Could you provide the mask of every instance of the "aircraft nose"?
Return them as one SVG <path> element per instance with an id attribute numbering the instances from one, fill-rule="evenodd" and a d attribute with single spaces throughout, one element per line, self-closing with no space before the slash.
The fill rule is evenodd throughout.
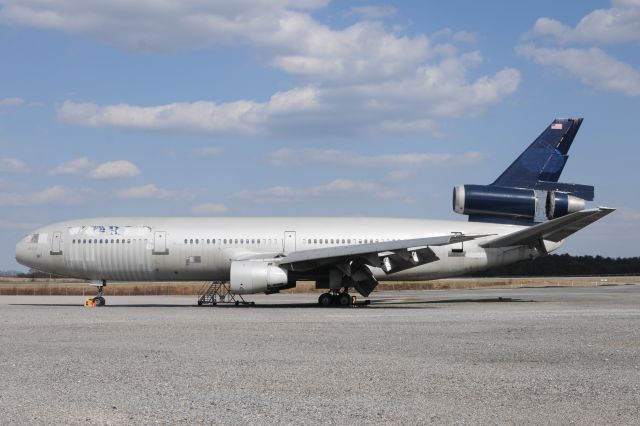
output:
<path id="1" fill-rule="evenodd" d="M 37 248 L 36 244 L 30 244 L 31 236 L 30 236 L 20 241 L 16 244 L 15 255 L 16 261 L 21 264 L 28 267 L 34 267 L 36 262 Z"/>
<path id="2" fill-rule="evenodd" d="M 24 265 L 27 259 L 27 252 L 25 242 L 21 241 L 16 244 L 15 255 L 15 257 L 17 262 Z"/>

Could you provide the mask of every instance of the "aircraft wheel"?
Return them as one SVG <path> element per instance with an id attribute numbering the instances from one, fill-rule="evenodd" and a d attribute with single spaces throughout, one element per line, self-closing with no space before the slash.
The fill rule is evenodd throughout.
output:
<path id="1" fill-rule="evenodd" d="M 319 297 L 318 302 L 320 306 L 327 307 L 331 305 L 333 301 L 332 299 L 333 299 L 331 295 L 328 293 L 324 293 Z"/>
<path id="2" fill-rule="evenodd" d="M 106 305 L 106 301 L 104 297 L 100 296 L 94 299 L 96 303 L 96 306 L 104 306 Z"/>
<path id="3" fill-rule="evenodd" d="M 340 306 L 350 306 L 351 304 L 351 296 L 347 293 L 341 293 L 338 297 L 338 302 Z"/>

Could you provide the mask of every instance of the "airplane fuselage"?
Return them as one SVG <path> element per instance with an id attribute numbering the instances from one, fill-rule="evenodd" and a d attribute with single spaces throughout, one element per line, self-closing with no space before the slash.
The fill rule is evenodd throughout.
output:
<path id="1" fill-rule="evenodd" d="M 21 264 L 50 273 L 91 280 L 124 281 L 195 281 L 228 280 L 232 260 L 262 254 L 274 257 L 296 251 L 434 236 L 453 233 L 502 235 L 519 230 L 522 226 L 458 221 L 375 218 L 114 218 L 107 217 L 61 222 L 38 229 L 21 241 L 16 248 L 16 258 Z M 538 256 L 537 250 L 522 246 L 510 248 L 486 249 L 479 246 L 485 239 L 432 248 L 439 260 L 400 272 L 387 274 L 380 268 L 370 268 L 377 279 L 390 280 L 427 280 L 459 275 Z M 546 242 L 548 251 L 556 249 L 559 244 Z"/>

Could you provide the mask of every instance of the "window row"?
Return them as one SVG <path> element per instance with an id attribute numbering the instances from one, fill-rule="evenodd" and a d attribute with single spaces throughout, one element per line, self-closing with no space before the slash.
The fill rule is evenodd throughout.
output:
<path id="1" fill-rule="evenodd" d="M 110 244 L 130 244 L 132 239 L 121 239 L 73 239 L 71 244 Z M 145 238 L 144 242 L 146 243 L 147 241 Z"/>
<path id="2" fill-rule="evenodd" d="M 307 239 L 302 239 L 302 244 L 366 244 L 383 242 L 392 240 L 388 239 L 379 239 L 367 238 L 363 239 L 339 238 L 312 238 Z M 254 245 L 267 244 L 272 244 L 272 239 L 217 239 L 206 239 L 192 238 L 190 239 L 184 238 L 184 244 L 216 244 L 216 241 L 225 245 L 228 244 L 250 244 Z M 273 242 L 277 243 L 280 241 L 274 238 Z"/>
<path id="3" fill-rule="evenodd" d="M 217 239 L 218 243 L 227 244 L 272 244 L 272 241 L 276 243 L 279 241 L 276 239 L 243 239 L 239 239 Z M 216 244 L 216 239 L 190 239 L 184 238 L 184 244 Z"/>
<path id="4" fill-rule="evenodd" d="M 392 241 L 389 239 L 375 239 L 371 238 L 359 239 L 330 238 L 317 238 L 311 239 L 303 239 L 303 244 L 353 244 L 363 244 L 376 243 L 388 241 Z"/>

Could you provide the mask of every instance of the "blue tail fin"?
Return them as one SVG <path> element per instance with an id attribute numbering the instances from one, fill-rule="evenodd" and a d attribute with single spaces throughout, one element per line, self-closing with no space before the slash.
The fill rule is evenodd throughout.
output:
<path id="1" fill-rule="evenodd" d="M 552 191 L 559 191 L 569 193 L 589 201 L 594 200 L 594 190 L 593 186 L 559 183 L 558 181 L 568 159 L 568 152 L 582 122 L 582 118 L 575 119 L 555 119 L 515 161 L 491 184 L 492 186 L 533 189 Z"/>

